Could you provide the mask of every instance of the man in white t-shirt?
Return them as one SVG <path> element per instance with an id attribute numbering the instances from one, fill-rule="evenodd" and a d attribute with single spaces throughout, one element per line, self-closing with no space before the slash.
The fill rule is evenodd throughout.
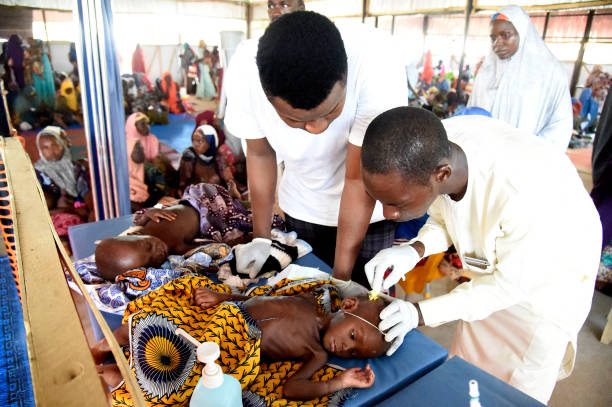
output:
<path id="1" fill-rule="evenodd" d="M 394 301 L 381 312 L 380 330 L 387 331 L 385 338 L 393 342 L 391 353 L 399 346 L 405 334 L 418 325 L 436 326 L 451 321 L 460 320 L 450 351 L 546 404 L 557 380 L 570 374 L 574 363 L 577 335 L 589 312 L 601 252 L 602 232 L 598 214 L 574 167 L 568 157 L 540 138 L 524 136 L 524 132 L 501 121 L 481 116 L 462 116 L 442 121 L 423 109 L 403 107 L 385 112 L 372 122 L 364 139 L 361 162 L 367 192 L 382 202 L 386 218 L 403 221 L 422 216 L 426 211 L 430 216 L 416 238 L 407 244 L 383 250 L 366 265 L 366 273 L 376 291 L 392 286 L 423 257 L 444 251 L 454 245 L 471 280 L 458 286 L 450 293 L 414 304 L 400 300 Z M 385 278 L 385 271 L 392 266 L 394 270 Z"/>
<path id="2" fill-rule="evenodd" d="M 233 57 L 226 78 L 228 100 L 225 123 L 231 133 L 247 141 L 247 165 L 254 223 L 254 241 L 237 251 L 237 269 L 255 275 L 267 257 L 270 249 L 270 228 L 276 180 L 276 157 L 281 155 L 286 166 L 279 189 L 279 205 L 285 214 L 288 227 L 313 246 L 313 252 L 334 268 L 334 275 L 346 291 L 350 291 L 352 270 L 361 270 L 352 276 L 366 283 L 362 270 L 365 262 L 383 248 L 392 246 L 395 224 L 384 220 L 380 208 L 374 212 L 375 201 L 365 193 L 359 170 L 360 147 L 367 125 L 380 112 L 407 103 L 406 75 L 397 51 L 391 48 L 389 38 L 368 27 L 357 25 L 339 31 L 328 18 L 312 12 L 299 11 L 281 16 L 272 22 L 259 42 L 247 41 L 240 46 Z"/>

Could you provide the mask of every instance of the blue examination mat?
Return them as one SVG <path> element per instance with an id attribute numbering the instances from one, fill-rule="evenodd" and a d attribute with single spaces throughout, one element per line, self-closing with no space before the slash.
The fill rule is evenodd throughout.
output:
<path id="1" fill-rule="evenodd" d="M 454 357 L 448 361 L 381 403 L 386 407 L 403 407 L 407 405 L 413 405 L 421 407 L 456 406 L 470 406 L 469 387 L 469 381 L 473 379 L 478 382 L 480 396 L 479 401 L 484 406 L 509 407 L 513 406 L 528 407 L 541 407 L 545 405 L 517 389 L 477 367 L 458 357 Z"/>

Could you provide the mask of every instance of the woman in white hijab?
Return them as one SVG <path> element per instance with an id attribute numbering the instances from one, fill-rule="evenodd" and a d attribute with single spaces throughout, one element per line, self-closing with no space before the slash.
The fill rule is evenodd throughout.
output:
<path id="1" fill-rule="evenodd" d="M 549 141 L 563 151 L 567 148 L 571 135 L 573 121 L 568 81 L 562 65 L 551 53 L 533 25 L 527 13 L 518 6 L 508 6 L 501 9 L 492 17 L 491 24 L 492 49 L 478 73 L 468 105 L 480 107 L 489 111 L 494 117 Z"/>

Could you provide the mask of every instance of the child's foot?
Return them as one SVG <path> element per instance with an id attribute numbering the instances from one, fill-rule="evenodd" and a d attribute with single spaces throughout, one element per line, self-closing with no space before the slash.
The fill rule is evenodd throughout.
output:
<path id="1" fill-rule="evenodd" d="M 98 373 L 106 386 L 110 388 L 115 388 L 122 382 L 123 378 L 117 365 L 115 364 L 108 364 L 106 365 L 97 365 L 96 367 Z"/>
<path id="2" fill-rule="evenodd" d="M 94 345 L 91 349 L 91 353 L 93 358 L 96 365 L 102 364 L 107 358 L 111 352 L 108 343 L 106 339 L 102 339 Z"/>

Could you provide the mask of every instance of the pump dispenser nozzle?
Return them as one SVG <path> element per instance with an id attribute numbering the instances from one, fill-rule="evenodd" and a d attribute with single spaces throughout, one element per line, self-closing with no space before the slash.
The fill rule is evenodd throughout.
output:
<path id="1" fill-rule="evenodd" d="M 223 372 L 219 365 L 215 363 L 220 355 L 220 349 L 217 343 L 213 342 L 205 342 L 201 343 L 194 338 L 181 328 L 177 328 L 175 333 L 184 337 L 197 347 L 196 353 L 198 360 L 205 365 L 202 372 L 202 380 L 204 385 L 209 388 L 215 388 L 221 386 L 223 383 Z"/>
<path id="2" fill-rule="evenodd" d="M 481 407 L 479 396 L 480 396 L 479 391 L 478 382 L 475 380 L 471 380 L 470 379 L 469 384 L 469 385 L 470 407 Z"/>

